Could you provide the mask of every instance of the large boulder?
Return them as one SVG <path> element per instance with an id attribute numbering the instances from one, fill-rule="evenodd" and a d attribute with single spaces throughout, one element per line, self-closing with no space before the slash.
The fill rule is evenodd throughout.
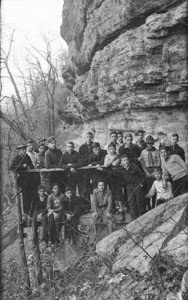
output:
<path id="1" fill-rule="evenodd" d="M 142 274 L 147 272 L 150 268 L 151 263 L 156 255 L 164 249 L 165 251 L 169 250 L 169 246 L 174 247 L 173 239 L 178 236 L 180 232 L 184 230 L 188 225 L 188 194 L 184 194 L 166 203 L 159 206 L 143 215 L 120 230 L 113 233 L 102 240 L 97 245 L 96 250 L 99 255 L 106 257 L 112 261 L 112 267 L 113 271 L 121 271 L 124 269 L 134 269 L 138 271 Z M 181 254 L 187 259 L 188 258 L 185 254 Z"/>

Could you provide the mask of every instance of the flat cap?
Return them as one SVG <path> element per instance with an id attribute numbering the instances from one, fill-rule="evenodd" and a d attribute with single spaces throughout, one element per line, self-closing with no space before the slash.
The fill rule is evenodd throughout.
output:
<path id="1" fill-rule="evenodd" d="M 56 141 L 55 137 L 53 136 L 51 136 L 47 138 L 47 143 L 50 143 Z"/>
<path id="2" fill-rule="evenodd" d="M 146 143 L 154 143 L 155 141 L 156 140 L 152 137 L 154 136 L 148 135 L 146 138 Z"/>
<path id="3" fill-rule="evenodd" d="M 135 136 L 138 136 L 140 133 L 145 134 L 145 130 L 144 130 L 140 128 L 141 129 L 136 130 L 135 132 Z"/>
<path id="4" fill-rule="evenodd" d="M 26 144 L 34 143 L 35 142 L 31 139 L 28 139 L 26 142 Z"/>
<path id="5" fill-rule="evenodd" d="M 96 148 L 100 147 L 100 143 L 96 142 L 95 142 L 92 144 L 92 148 Z"/>
<path id="6" fill-rule="evenodd" d="M 26 150 L 27 146 L 23 144 L 21 144 L 17 146 L 16 149 L 20 149 L 25 148 Z"/>
<path id="7" fill-rule="evenodd" d="M 39 139 L 37 143 L 39 144 L 44 143 L 45 143 L 46 139 L 47 138 L 42 137 L 40 138 Z"/>

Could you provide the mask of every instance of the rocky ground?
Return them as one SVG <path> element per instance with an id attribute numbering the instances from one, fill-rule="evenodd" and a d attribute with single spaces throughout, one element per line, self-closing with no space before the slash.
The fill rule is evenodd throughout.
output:
<path id="1" fill-rule="evenodd" d="M 137 224 L 132 222 L 124 228 L 115 232 L 110 236 L 108 236 L 96 244 L 87 238 L 87 229 L 79 238 L 76 245 L 70 246 L 67 242 L 63 244 L 55 251 L 49 248 L 45 249 L 41 249 L 41 257 L 43 272 L 43 284 L 39 286 L 36 281 L 35 270 L 35 264 L 31 246 L 32 237 L 30 228 L 26 229 L 27 235 L 25 243 L 30 276 L 32 289 L 32 294 L 29 299 L 46 299 L 81 300 L 88 299 L 101 300 L 105 299 L 120 300 L 147 300 L 151 299 L 156 300 L 166 300 L 169 293 L 176 293 L 180 288 L 181 279 L 187 267 L 187 261 L 184 255 L 184 264 L 177 263 L 175 264 L 173 255 L 169 255 L 169 251 L 173 252 L 175 242 L 178 246 L 178 234 L 184 232 L 184 240 L 181 235 L 179 240 L 184 241 L 182 245 L 176 248 L 181 250 L 177 256 L 181 258 L 183 247 L 186 243 L 185 236 L 187 236 L 186 222 L 187 206 L 187 195 L 174 199 L 166 208 L 162 207 L 149 212 L 145 217 L 139 218 Z M 27 299 L 25 294 L 24 281 L 20 265 L 19 246 L 17 241 L 3 251 L 2 260 L 3 288 L 4 294 L 2 299 Z M 1 230 L 5 232 L 15 225 L 16 221 L 16 209 L 14 205 L 7 215 Z M 174 212 L 173 221 L 175 222 L 167 227 L 167 214 L 172 214 L 172 210 Z M 131 243 L 139 236 L 140 238 L 142 233 L 143 242 L 138 248 L 138 239 L 134 246 Z M 166 251 L 159 251 L 159 245 L 163 245 L 162 250 Z M 154 238 L 154 232 L 158 235 L 158 239 Z M 157 242 L 158 251 L 156 251 L 156 240 Z M 131 236 L 127 236 L 128 232 L 131 232 Z M 150 236 L 150 243 L 147 242 Z"/>

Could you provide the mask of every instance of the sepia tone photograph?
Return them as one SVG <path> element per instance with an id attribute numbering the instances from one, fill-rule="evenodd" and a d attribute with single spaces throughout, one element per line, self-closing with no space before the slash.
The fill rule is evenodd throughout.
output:
<path id="1" fill-rule="evenodd" d="M 1 202 L 0 225 L 1 276 L 0 287 L 0 299 L 8 300 L 188 300 L 188 51 L 188 0 L 1 0 L 1 21 L 0 148 L 1 167 L 0 186 Z"/>

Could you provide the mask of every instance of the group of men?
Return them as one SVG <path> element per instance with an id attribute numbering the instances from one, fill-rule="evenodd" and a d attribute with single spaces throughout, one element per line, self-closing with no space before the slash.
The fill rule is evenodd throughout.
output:
<path id="1" fill-rule="evenodd" d="M 128 210 L 132 220 L 142 215 L 148 210 L 172 198 L 188 191 L 188 170 L 185 161 L 185 150 L 178 145 L 179 137 L 176 133 L 171 135 L 171 145 L 167 147 L 161 143 L 158 149 L 154 146 L 156 140 L 150 134 L 144 139 L 145 131 L 141 129 L 134 134 L 136 139 L 133 144 L 133 134 L 129 133 L 123 136 L 123 132 L 110 132 L 110 142 L 102 149 L 100 144 L 94 141 L 94 136 L 92 132 L 86 133 L 86 142 L 79 147 L 78 152 L 74 148 L 74 144 L 71 140 L 66 143 L 66 151 L 62 152 L 56 145 L 56 139 L 52 137 L 40 140 L 36 149 L 33 140 L 27 141 L 26 145 L 19 145 L 17 148 L 19 152 L 10 165 L 10 169 L 19 173 L 22 183 L 27 175 L 21 171 L 35 168 L 40 169 L 46 168 L 49 172 L 40 172 L 40 185 L 49 195 L 54 193 L 53 189 L 55 183 L 58 188 L 60 194 L 65 195 L 68 189 L 71 194 L 70 201 L 78 194 L 80 201 L 77 198 L 77 209 L 73 208 L 73 216 L 83 213 L 92 209 L 94 229 L 97 234 L 98 223 L 107 221 L 110 233 L 112 229 L 113 217 L 114 213 L 118 216 L 117 220 L 123 222 L 125 215 L 125 206 Z M 50 214 L 51 208 L 48 202 L 46 214 L 48 217 L 48 223 L 53 225 L 50 227 L 53 228 L 55 219 L 54 214 Z M 63 212 L 63 205 L 60 204 L 60 216 Z M 59 203 L 63 201 L 61 195 Z M 21 188 L 25 188 L 23 183 Z"/>

